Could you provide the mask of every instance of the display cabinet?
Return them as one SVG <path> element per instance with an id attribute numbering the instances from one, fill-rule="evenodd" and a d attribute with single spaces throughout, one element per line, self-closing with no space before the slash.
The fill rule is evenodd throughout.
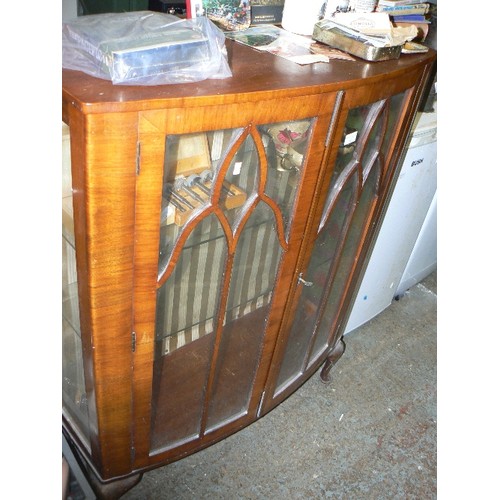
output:
<path id="1" fill-rule="evenodd" d="M 260 418 L 291 394 L 324 363 L 320 377 L 328 382 L 330 368 L 343 352 L 342 330 L 373 241 L 397 176 L 400 158 L 423 90 L 435 63 L 435 52 L 404 56 L 397 60 L 373 63 L 341 61 L 304 66 L 227 41 L 232 78 L 179 85 L 147 87 L 117 86 L 76 71 L 63 70 L 63 429 L 101 498 L 115 498 L 134 484 L 145 470 L 161 466 L 204 448 Z"/>

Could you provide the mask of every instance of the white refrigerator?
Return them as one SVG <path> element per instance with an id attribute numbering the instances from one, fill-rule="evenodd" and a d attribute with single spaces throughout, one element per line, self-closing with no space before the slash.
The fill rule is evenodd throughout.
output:
<path id="1" fill-rule="evenodd" d="M 345 330 L 346 334 L 362 325 L 380 313 L 391 304 L 394 298 L 402 294 L 409 288 L 419 282 L 437 268 L 436 222 L 437 214 L 437 120 L 436 111 L 428 113 L 419 113 L 416 118 L 409 146 L 390 202 L 357 296 Z"/>

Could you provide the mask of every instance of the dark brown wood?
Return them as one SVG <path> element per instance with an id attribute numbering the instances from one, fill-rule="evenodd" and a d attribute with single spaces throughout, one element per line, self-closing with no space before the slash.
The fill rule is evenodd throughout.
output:
<path id="1" fill-rule="evenodd" d="M 335 345 L 331 350 L 328 355 L 320 374 L 320 378 L 322 382 L 327 383 L 331 382 L 330 371 L 333 366 L 340 358 L 344 354 L 346 346 L 344 340 L 341 338 Z"/>
<path id="2" fill-rule="evenodd" d="M 103 499 L 117 496 L 120 482 L 127 489 L 144 471 L 171 462 L 214 443 L 256 420 L 291 394 L 327 360 L 320 377 L 327 381 L 331 368 L 346 349 L 341 335 L 357 286 L 397 176 L 399 161 L 424 87 L 436 59 L 435 51 L 377 63 L 339 61 L 302 66 L 227 40 L 232 78 L 186 84 L 157 86 L 117 86 L 77 71 L 63 70 L 62 109 L 71 134 L 74 217 L 85 388 L 89 404 L 89 429 L 88 443 L 66 419 L 64 426 L 101 488 Z M 222 280 L 219 301 L 224 306 L 230 292 L 232 260 L 240 238 L 239 230 L 233 233 L 218 203 L 222 184 L 220 180 L 204 213 L 187 222 L 164 275 L 158 276 L 159 214 L 161 209 L 165 136 L 172 135 L 241 128 L 258 142 L 258 125 L 311 119 L 313 133 L 287 235 L 281 220 L 274 226 L 282 251 L 270 304 L 227 325 L 221 312 L 214 332 L 163 356 L 157 351 L 155 326 L 157 289 L 171 276 L 191 229 L 209 213 L 219 218 L 228 243 L 227 274 Z M 317 359 L 303 365 L 302 373 L 278 395 L 276 386 L 302 289 L 298 279 L 307 266 L 328 195 L 329 183 L 349 111 L 402 93 L 406 96 L 380 177 L 379 191 L 371 201 L 355 252 L 355 260 L 339 298 L 338 308 L 328 331 L 328 346 Z M 261 145 L 257 146 L 262 172 L 254 204 L 265 201 L 274 213 L 280 210 L 265 194 L 266 159 Z M 248 399 L 239 415 L 238 391 L 244 377 Z M 218 385 L 221 366 L 235 377 Z M 226 421 L 215 422 L 211 415 L 231 413 L 236 414 Z M 309 343 L 306 355 L 308 360 L 313 344 Z M 332 273 L 328 287 L 336 284 Z M 303 332 L 314 340 L 315 333 Z M 222 173 L 230 166 L 224 162 Z"/>

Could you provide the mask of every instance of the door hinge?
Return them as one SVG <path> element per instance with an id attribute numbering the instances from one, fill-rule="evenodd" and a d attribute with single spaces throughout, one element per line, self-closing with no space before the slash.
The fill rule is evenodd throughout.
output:
<path id="1" fill-rule="evenodd" d="M 132 352 L 135 352 L 136 348 L 136 334 L 133 330 L 131 333 L 132 341 Z"/>
<path id="2" fill-rule="evenodd" d="M 136 175 L 139 175 L 140 173 L 140 169 L 141 151 L 141 143 L 139 142 L 137 142 L 136 147 Z"/>

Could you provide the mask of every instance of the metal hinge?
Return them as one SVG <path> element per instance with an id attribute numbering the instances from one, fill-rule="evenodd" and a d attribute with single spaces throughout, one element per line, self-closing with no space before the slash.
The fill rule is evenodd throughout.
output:
<path id="1" fill-rule="evenodd" d="M 135 352 L 136 348 L 136 334 L 133 330 L 131 333 L 132 339 L 132 352 Z"/>
<path id="2" fill-rule="evenodd" d="M 139 175 L 140 173 L 141 146 L 140 142 L 137 142 L 136 147 L 136 175 Z"/>

